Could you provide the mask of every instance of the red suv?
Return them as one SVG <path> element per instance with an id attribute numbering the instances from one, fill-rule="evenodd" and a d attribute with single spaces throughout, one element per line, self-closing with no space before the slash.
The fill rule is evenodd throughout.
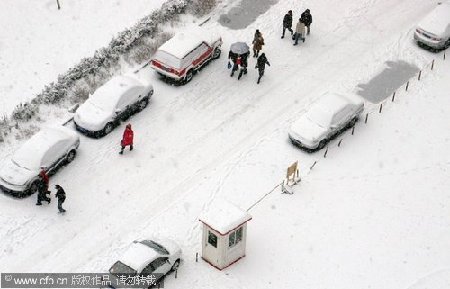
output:
<path id="1" fill-rule="evenodd" d="M 184 84 L 188 82 L 192 79 L 195 72 L 211 60 L 219 58 L 221 54 L 221 50 L 222 40 L 220 36 L 216 36 L 208 31 L 198 27 L 198 28 L 177 34 L 161 46 L 150 61 L 150 66 L 162 76 L 173 80 L 179 83 Z"/>

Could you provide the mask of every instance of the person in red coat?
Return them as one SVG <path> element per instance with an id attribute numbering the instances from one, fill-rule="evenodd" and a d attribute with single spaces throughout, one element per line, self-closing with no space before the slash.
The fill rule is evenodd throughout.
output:
<path id="1" fill-rule="evenodd" d="M 127 124 L 127 125 L 123 134 L 123 137 L 121 141 L 121 149 L 120 154 L 123 154 L 123 152 L 126 146 L 130 146 L 130 151 L 133 150 L 133 142 L 134 134 L 131 128 L 131 124 Z"/>
<path id="2" fill-rule="evenodd" d="M 38 188 L 38 194 L 37 201 L 36 205 L 42 205 L 41 201 L 47 201 L 49 204 L 51 200 L 47 195 L 50 194 L 49 189 L 48 191 L 49 183 L 49 178 L 46 172 L 44 167 L 42 167 L 40 172 L 39 175 L 40 180 Z"/>

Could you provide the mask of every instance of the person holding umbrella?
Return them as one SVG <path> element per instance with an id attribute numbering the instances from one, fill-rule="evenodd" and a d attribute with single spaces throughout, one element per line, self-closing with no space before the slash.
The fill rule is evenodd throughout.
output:
<path id="1" fill-rule="evenodd" d="M 235 71 L 240 70 L 239 72 L 238 81 L 242 76 L 243 74 L 247 74 L 248 59 L 249 53 L 250 55 L 249 46 L 244 42 L 236 42 L 231 45 L 229 54 L 229 58 L 233 63 L 232 71 L 230 76 L 232 77 L 233 76 Z"/>

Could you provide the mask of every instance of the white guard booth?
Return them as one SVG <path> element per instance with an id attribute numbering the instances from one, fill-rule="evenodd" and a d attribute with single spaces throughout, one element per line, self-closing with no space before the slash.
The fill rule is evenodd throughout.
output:
<path id="1" fill-rule="evenodd" d="M 203 223 L 202 246 L 202 258 L 211 265 L 220 270 L 225 268 L 236 262 L 241 258 L 245 256 L 246 246 L 247 222 L 253 218 L 244 210 L 225 200 L 221 199 L 214 202 L 204 214 L 199 219 Z"/>

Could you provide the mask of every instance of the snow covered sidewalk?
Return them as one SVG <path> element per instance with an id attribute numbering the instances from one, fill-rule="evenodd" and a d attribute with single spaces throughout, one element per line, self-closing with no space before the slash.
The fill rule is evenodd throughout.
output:
<path id="1" fill-rule="evenodd" d="M 202 261 L 195 263 L 195 251 L 199 252 L 201 237 L 198 216 L 208 203 L 209 191 L 216 190 L 216 197 L 222 196 L 246 208 L 251 202 L 263 174 L 273 175 L 285 169 L 283 159 L 289 157 L 293 160 L 299 152 L 282 139 L 287 137 L 285 131 L 276 131 L 271 141 L 266 141 L 235 164 L 233 171 L 225 180 L 219 177 L 211 179 L 195 188 L 196 194 L 191 194 L 141 228 L 147 231 L 170 234 L 184 245 L 185 262 L 178 273 L 178 279 L 168 278 L 166 286 L 180 288 L 279 288 L 405 288 L 414 289 L 425 288 L 442 289 L 450 287 L 450 220 L 448 216 L 450 200 L 450 150 L 450 117 L 446 108 L 450 106 L 450 100 L 447 94 L 450 88 L 450 61 L 439 63 L 435 71 L 426 73 L 421 82 L 416 82 L 409 92 L 401 95 L 380 114 L 374 114 L 367 124 L 360 124 L 355 136 L 347 135 L 341 147 L 330 151 L 326 159 L 321 161 L 296 189 L 295 195 L 286 195 L 277 190 L 251 210 L 253 219 L 248 226 L 247 256 L 221 273 Z M 278 151 L 281 156 L 268 159 L 266 155 Z M 243 176 L 255 182 L 256 186 L 241 181 Z"/>

